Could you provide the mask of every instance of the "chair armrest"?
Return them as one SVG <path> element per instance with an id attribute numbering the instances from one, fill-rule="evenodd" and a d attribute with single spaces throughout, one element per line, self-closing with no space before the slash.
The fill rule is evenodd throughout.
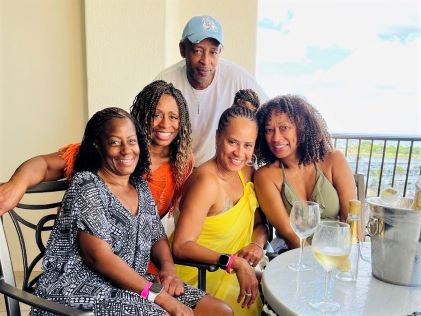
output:
<path id="1" fill-rule="evenodd" d="M 193 261 L 174 258 L 174 263 L 179 265 L 183 265 L 193 267 L 195 267 L 199 269 L 205 269 L 210 272 L 213 272 L 219 269 L 219 266 L 216 264 L 210 264 Z"/>
<path id="2" fill-rule="evenodd" d="M 183 260 L 175 258 L 174 259 L 174 263 L 179 265 L 183 265 L 192 267 L 196 267 L 198 270 L 198 288 L 204 291 L 206 291 L 206 271 L 213 272 L 219 269 L 219 266 L 216 264 L 211 264 L 203 263 L 187 260 Z"/>
<path id="3" fill-rule="evenodd" d="M 5 282 L 4 279 L 0 279 L 0 293 L 2 293 L 6 296 L 10 297 L 33 307 L 39 308 L 59 315 L 92 315 L 92 313 L 80 310 L 61 304 L 41 298 L 29 293 L 12 286 Z"/>

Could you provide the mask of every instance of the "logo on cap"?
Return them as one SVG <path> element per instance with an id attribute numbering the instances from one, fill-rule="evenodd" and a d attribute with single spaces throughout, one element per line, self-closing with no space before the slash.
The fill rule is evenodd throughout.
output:
<path id="1" fill-rule="evenodd" d="M 203 29 L 209 31 L 216 32 L 218 31 L 217 26 L 216 26 L 214 21 L 207 16 L 206 16 L 202 18 L 202 25 Z"/>

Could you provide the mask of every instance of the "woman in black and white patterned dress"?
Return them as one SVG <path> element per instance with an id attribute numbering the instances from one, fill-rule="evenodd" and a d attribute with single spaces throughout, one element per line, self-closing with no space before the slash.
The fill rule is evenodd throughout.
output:
<path id="1" fill-rule="evenodd" d="M 173 262 L 164 229 L 156 212 L 156 206 L 146 183 L 141 176 L 149 167 L 149 160 L 146 142 L 134 120 L 126 111 L 118 108 L 108 108 L 98 112 L 89 120 L 75 165 L 76 174 L 72 180 L 63 200 L 63 205 L 49 240 L 43 264 L 43 273 L 36 287 L 35 294 L 41 297 L 81 309 L 91 311 L 97 315 L 232 315 L 232 311 L 225 303 L 207 295 L 202 291 L 182 283 L 176 276 Z M 159 280 L 152 280 L 150 276 L 145 274 L 151 255 L 160 265 Z M 30 312 L 34 315 L 44 315 L 49 313 L 34 309 Z"/>

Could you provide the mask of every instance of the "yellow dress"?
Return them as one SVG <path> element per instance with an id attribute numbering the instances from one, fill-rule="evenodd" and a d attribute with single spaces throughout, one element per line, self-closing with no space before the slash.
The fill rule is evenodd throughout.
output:
<path id="1" fill-rule="evenodd" d="M 241 170 L 238 174 L 243 184 L 244 194 L 240 199 L 233 207 L 226 211 L 217 215 L 206 217 L 201 233 L 196 243 L 220 253 L 226 253 L 231 254 L 235 253 L 244 247 L 250 244 L 254 225 L 254 213 L 258 205 L 254 189 L 254 184 L 250 182 L 245 183 Z M 250 308 L 241 308 L 241 305 L 237 303 L 237 299 L 240 289 L 238 281 L 235 273 L 229 274 L 224 270 L 219 269 L 215 272 L 207 272 L 206 283 L 207 281 L 206 291 L 210 294 L 222 300 L 230 305 L 234 311 L 234 315 L 261 315 L 262 304 L 259 296 Z M 176 267 L 179 278 L 190 285 L 197 286 L 197 269 L 189 267 L 176 265 Z"/>

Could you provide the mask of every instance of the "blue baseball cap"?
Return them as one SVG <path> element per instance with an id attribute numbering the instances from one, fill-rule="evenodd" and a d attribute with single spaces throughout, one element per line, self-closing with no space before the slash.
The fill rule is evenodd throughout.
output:
<path id="1" fill-rule="evenodd" d="M 190 19 L 186 25 L 183 31 L 182 36 L 182 40 L 187 39 L 191 42 L 195 44 L 207 38 L 212 38 L 216 40 L 221 44 L 223 44 L 223 37 L 221 24 L 214 18 L 210 16 L 195 16 Z"/>

